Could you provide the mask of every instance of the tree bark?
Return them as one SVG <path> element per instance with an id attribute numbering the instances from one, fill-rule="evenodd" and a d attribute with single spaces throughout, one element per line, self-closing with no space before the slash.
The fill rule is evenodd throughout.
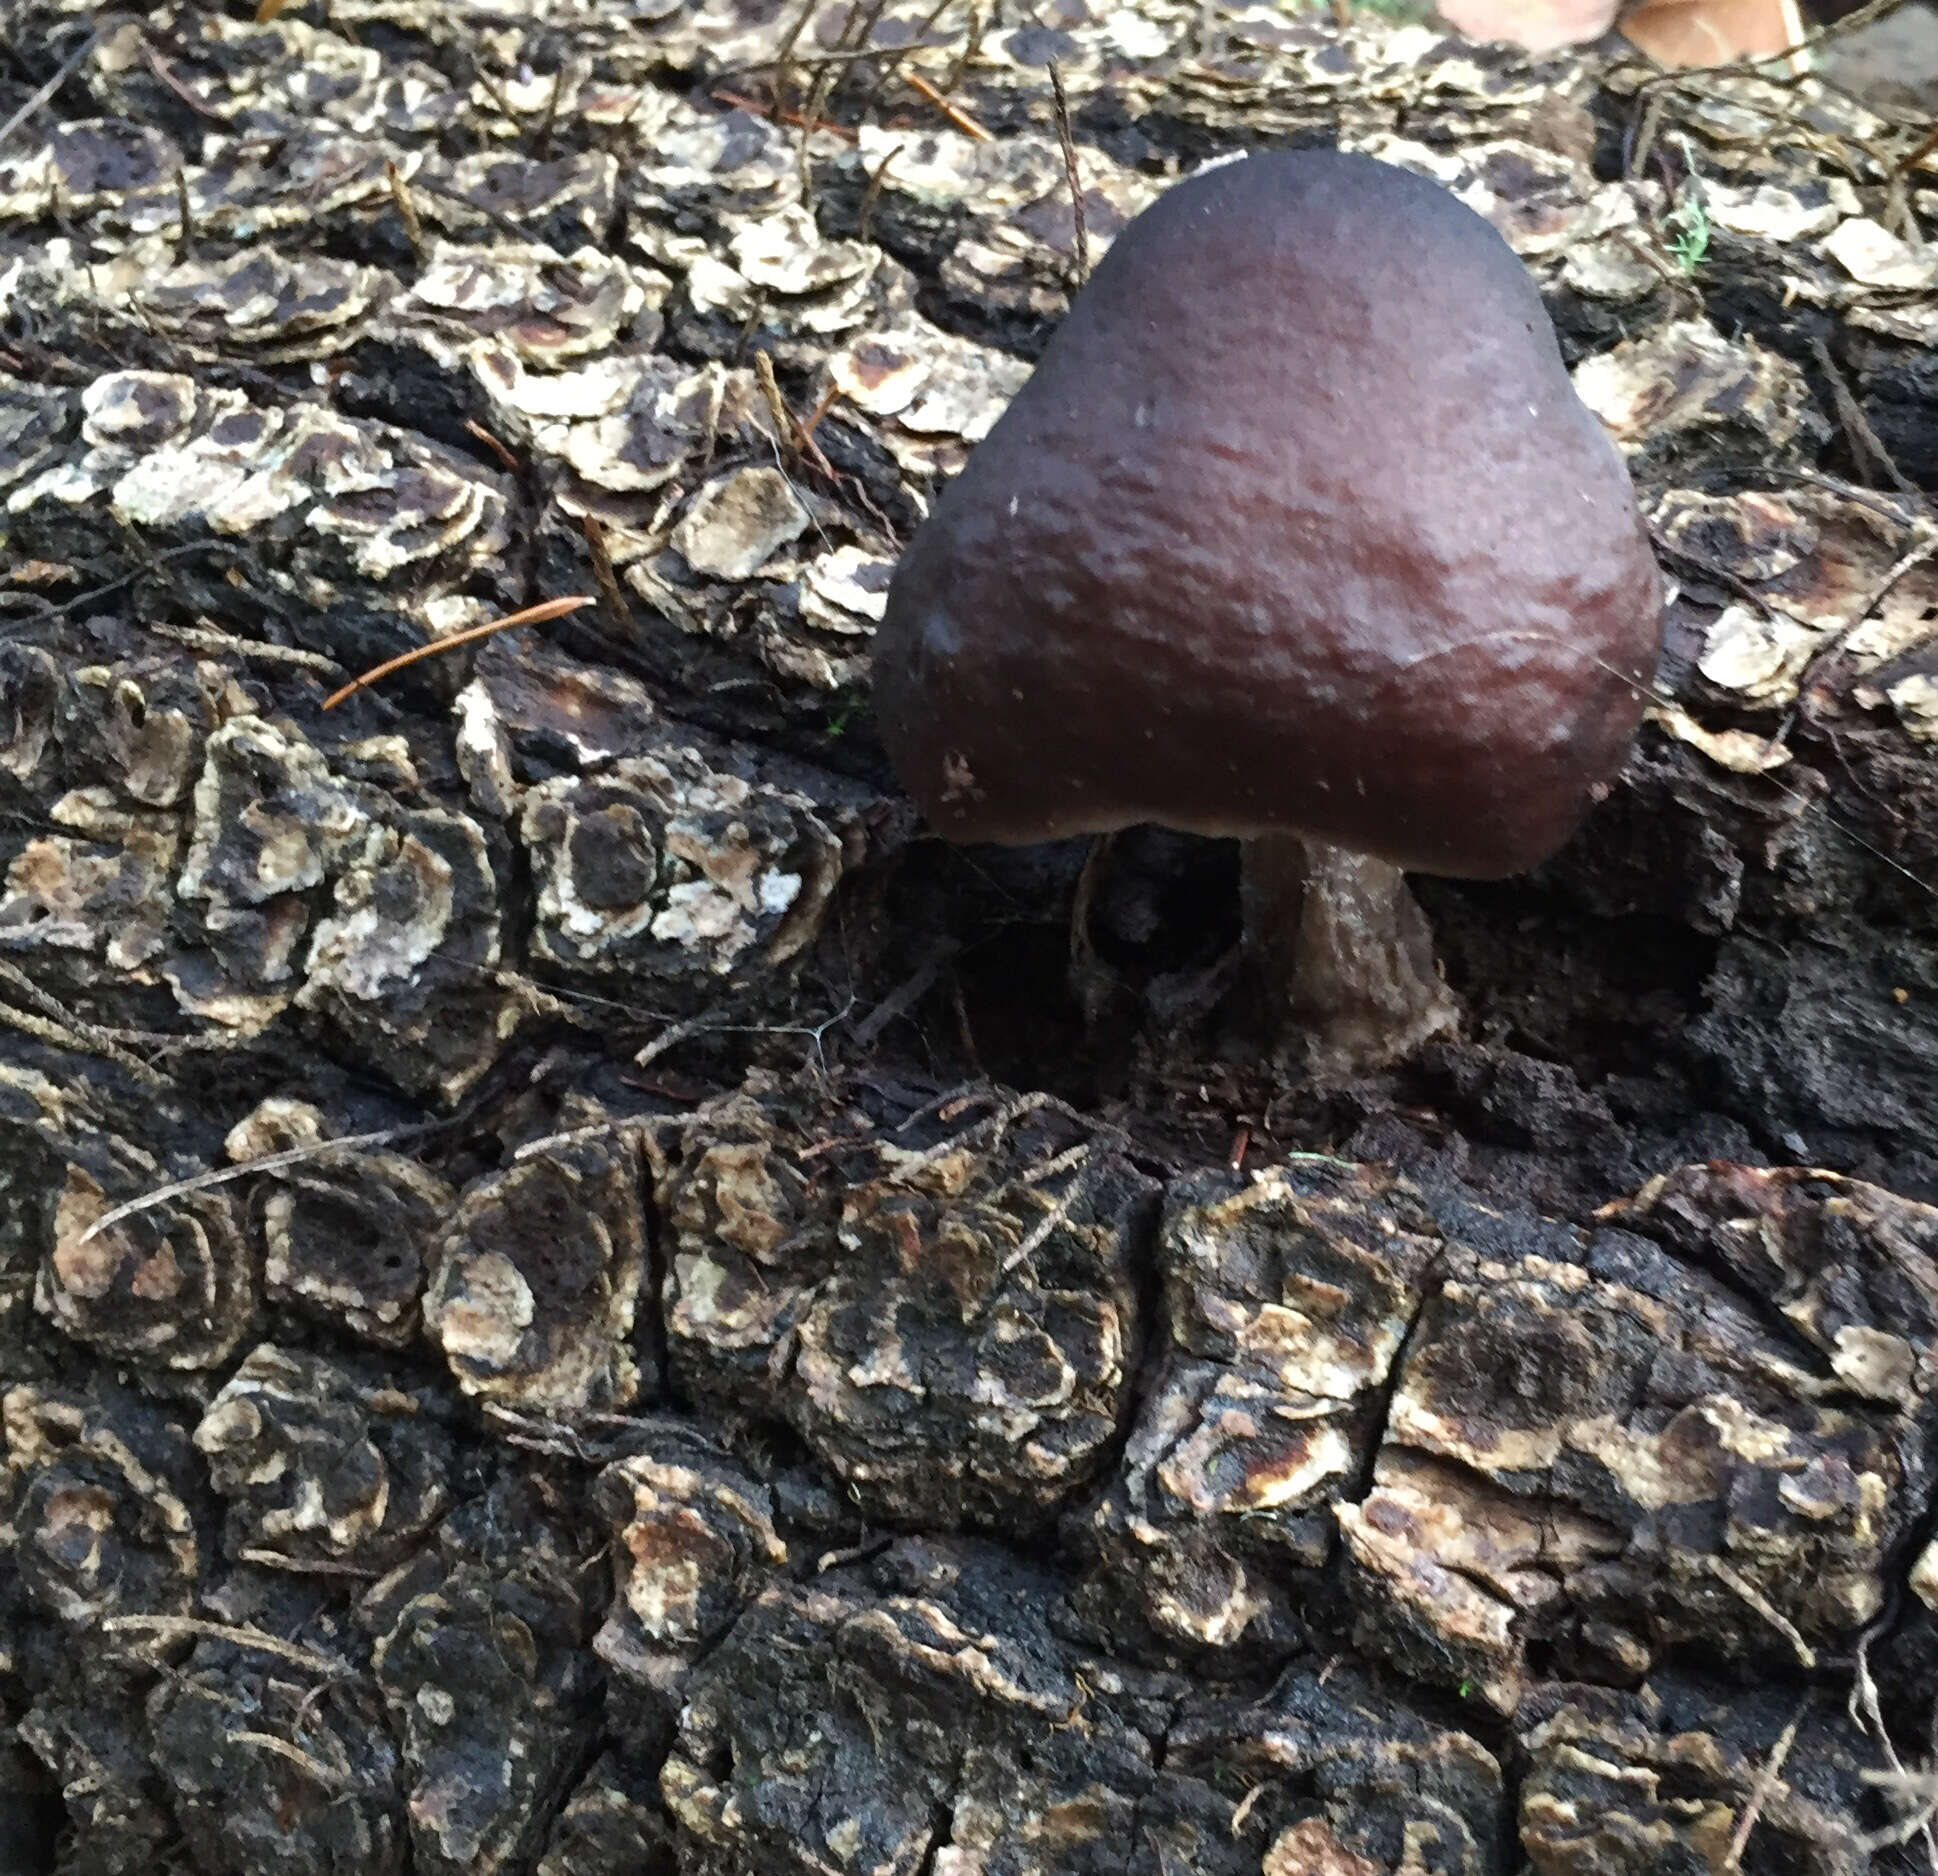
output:
<path id="1" fill-rule="evenodd" d="M 1931 1469 L 1938 1319 L 1938 812 L 1932 287 L 1921 137 L 1810 83 L 1527 60 L 1387 24 L 1228 7 L 1096 10 L 560 5 L 536 14 L 391 0 L 98 12 L 0 1 L 0 1659 L 0 1870 L 751 1876 L 820 1872 L 1855 1872 L 1909 1868 L 1938 1646 Z M 1078 243 L 1046 61 L 1068 91 L 1088 253 L 1195 162 L 1262 144 L 1329 139 L 1433 172 L 1496 221 L 1539 278 L 1583 393 L 1627 449 L 1675 597 L 1656 703 L 1621 780 L 1570 848 L 1530 881 L 1420 889 L 1466 1028 L 1375 1077 L 1288 1087 L 1243 1067 L 1205 994 L 1238 920 L 1230 849 L 1127 834 L 1087 885 L 1087 938 L 1129 1012 L 1129 1042 L 1086 1029 L 1063 984 L 1081 850 L 955 854 L 917 837 L 866 720 L 867 641 L 894 558 L 1067 305 Z M 325 708 L 367 666 L 543 600 L 584 595 L 568 618 L 443 651 Z"/>

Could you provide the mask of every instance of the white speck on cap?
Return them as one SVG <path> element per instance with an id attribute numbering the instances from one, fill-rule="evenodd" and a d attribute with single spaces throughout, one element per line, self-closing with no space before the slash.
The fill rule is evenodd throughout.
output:
<path id="1" fill-rule="evenodd" d="M 1194 176 L 1200 176 L 1244 160 L 1249 155 L 1247 151 L 1240 150 L 1230 152 L 1208 159 L 1190 173 Z M 1205 210 L 1209 214 L 1209 204 Z"/>

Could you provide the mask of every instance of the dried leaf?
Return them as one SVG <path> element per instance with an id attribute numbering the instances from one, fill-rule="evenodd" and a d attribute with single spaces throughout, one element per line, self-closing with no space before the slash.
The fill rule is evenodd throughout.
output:
<path id="1" fill-rule="evenodd" d="M 1657 63 L 1669 67 L 1700 68 L 1784 52 L 1800 44 L 1805 34 L 1796 0 L 1643 0 L 1624 17 L 1620 29 L 1624 37 Z"/>
<path id="2" fill-rule="evenodd" d="M 1448 0 L 1438 8 L 1441 19 L 1472 39 L 1511 43 L 1538 54 L 1596 40 L 1609 30 L 1619 9 L 1619 0 Z"/>

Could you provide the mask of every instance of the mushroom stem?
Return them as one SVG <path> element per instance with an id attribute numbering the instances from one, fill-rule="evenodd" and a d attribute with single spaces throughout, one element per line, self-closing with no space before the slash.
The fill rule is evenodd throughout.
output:
<path id="1" fill-rule="evenodd" d="M 1307 1072 L 1331 1076 L 1357 1074 L 1391 1063 L 1458 1023 L 1458 1007 L 1437 971 L 1430 926 L 1397 866 L 1297 834 L 1269 834 L 1242 841 L 1242 908 L 1246 947 L 1260 970 L 1271 1003 L 1279 1051 L 1301 1053 Z"/>

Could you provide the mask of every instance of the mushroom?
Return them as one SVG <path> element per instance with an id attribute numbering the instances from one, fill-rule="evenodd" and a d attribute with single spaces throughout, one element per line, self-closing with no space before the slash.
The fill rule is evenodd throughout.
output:
<path id="1" fill-rule="evenodd" d="M 1245 936 L 1271 993 L 1278 1040 L 1315 1072 L 1354 1072 L 1397 1059 L 1457 1019 L 1403 869 L 1483 880 L 1521 873 L 1558 849 L 1617 772 L 1640 716 L 1660 644 L 1661 586 L 1622 459 L 1574 391 L 1535 286 L 1496 230 L 1434 182 L 1361 156 L 1307 151 L 1250 156 L 1205 170 L 1171 190 L 1120 234 L 1007 411 L 943 494 L 895 570 L 875 655 L 875 709 L 895 769 L 935 829 L 953 841 L 1025 844 L 1144 823 L 1241 840 Z"/>

